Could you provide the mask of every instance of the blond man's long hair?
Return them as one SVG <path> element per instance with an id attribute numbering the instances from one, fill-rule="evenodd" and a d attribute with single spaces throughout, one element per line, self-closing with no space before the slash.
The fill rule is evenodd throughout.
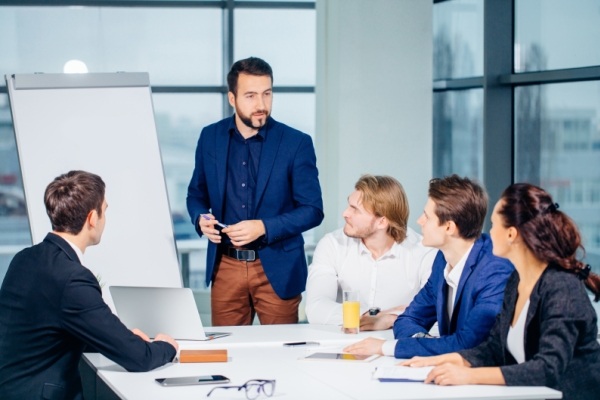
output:
<path id="1" fill-rule="evenodd" d="M 362 176 L 355 185 L 355 189 L 361 192 L 361 197 L 360 201 L 365 209 L 377 217 L 386 217 L 389 223 L 387 232 L 397 243 L 401 243 L 406 237 L 408 217 L 409 217 L 409 206 L 407 198 L 402 186 L 395 178 L 388 176 L 375 176 L 367 174 Z"/>

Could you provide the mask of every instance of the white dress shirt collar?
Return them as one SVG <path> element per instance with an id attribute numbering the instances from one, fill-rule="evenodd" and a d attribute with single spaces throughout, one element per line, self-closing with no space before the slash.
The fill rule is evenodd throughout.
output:
<path id="1" fill-rule="evenodd" d="M 80 248 L 70 241 L 63 237 L 62 237 L 73 249 L 76 253 L 79 260 L 82 265 L 84 264 L 83 252 L 82 252 Z"/>
<path id="2" fill-rule="evenodd" d="M 462 257 L 455 266 L 451 270 L 448 262 L 444 270 L 444 277 L 449 287 L 448 293 L 447 306 L 448 316 L 450 320 L 453 312 L 456 295 L 459 283 L 467 260 L 474 245 L 471 245 Z"/>
<path id="3" fill-rule="evenodd" d="M 383 260 L 389 257 L 393 257 L 398 258 L 400 254 L 401 251 L 400 244 L 394 241 L 394 242 L 391 248 L 375 261 L 378 261 Z M 368 254 L 372 256 L 372 252 L 367 248 L 362 239 L 359 239 L 359 245 L 360 253 L 363 254 Z"/>

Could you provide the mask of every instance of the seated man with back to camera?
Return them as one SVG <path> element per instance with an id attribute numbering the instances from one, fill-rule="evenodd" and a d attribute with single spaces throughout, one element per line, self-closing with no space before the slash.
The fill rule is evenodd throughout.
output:
<path id="1" fill-rule="evenodd" d="M 405 311 L 394 323 L 394 335 L 396 339 L 391 341 L 369 338 L 347 347 L 345 351 L 356 354 L 378 354 L 405 358 L 443 354 L 477 346 L 488 337 L 496 316 L 500 311 L 507 279 L 515 269 L 508 260 L 493 256 L 490 236 L 482 233 L 489 198 L 481 186 L 467 178 L 452 175 L 443 179 L 431 179 L 429 189 L 429 198 L 422 215 L 417 222 L 422 226 L 423 244 L 440 249 L 435 260 L 430 278 Z M 437 320 L 440 337 L 432 337 L 427 334 Z"/>
<path id="2" fill-rule="evenodd" d="M 400 312 L 409 304 L 429 277 L 436 251 L 421 244 L 421 236 L 407 226 L 409 211 L 408 201 L 400 183 L 392 177 L 364 175 L 356 183 L 355 190 L 348 198 L 349 205 L 342 215 L 346 221 L 345 227 L 328 234 L 319 241 L 309 271 L 306 294 L 306 313 L 310 323 L 336 325 L 342 325 L 342 314 L 341 293 L 350 290 L 360 292 L 360 312 L 368 314 L 368 310 L 376 307 L 383 310 L 376 326 L 364 325 L 366 314 L 361 319 L 361 330 L 389 329 Z"/>
<path id="3" fill-rule="evenodd" d="M 129 331 L 112 312 L 103 300 L 100 285 L 94 274 L 83 265 L 83 255 L 88 247 L 100 243 L 106 220 L 105 184 L 99 176 L 83 171 L 72 171 L 58 177 L 46 187 L 44 201 L 53 231 L 39 244 L 21 251 L 13 258 L 0 289 L 0 396 L 3 400 L 16 399 L 83 399 L 78 363 L 87 344 L 129 371 L 135 372 L 148 371 L 170 362 L 177 355 L 178 345 L 169 335 L 158 334 L 152 343 L 140 330 Z"/>

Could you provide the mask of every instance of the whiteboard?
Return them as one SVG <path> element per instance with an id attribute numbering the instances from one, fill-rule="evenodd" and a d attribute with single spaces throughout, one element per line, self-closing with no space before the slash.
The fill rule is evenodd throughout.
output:
<path id="1" fill-rule="evenodd" d="M 43 201 L 45 188 L 56 177 L 71 170 L 83 170 L 100 175 L 106 184 L 107 218 L 105 230 L 100 244 L 86 249 L 84 263 L 95 275 L 100 273 L 104 299 L 114 312 L 109 286 L 139 286 L 182 287 L 175 240 L 155 122 L 148 73 L 116 73 L 112 74 L 18 74 L 6 77 L 33 244 L 40 243 L 52 228 Z"/>

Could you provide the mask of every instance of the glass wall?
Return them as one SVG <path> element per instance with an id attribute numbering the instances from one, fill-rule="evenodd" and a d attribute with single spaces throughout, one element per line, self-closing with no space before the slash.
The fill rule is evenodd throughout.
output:
<path id="1" fill-rule="evenodd" d="M 438 178 L 455 173 L 483 181 L 483 89 L 437 91 L 433 93 L 433 175 Z M 461 79 L 483 76 L 483 0 L 453 0 L 435 4 L 433 14 L 433 34 L 434 38 L 433 49 L 433 80 Z"/>
<path id="2" fill-rule="evenodd" d="M 600 2 L 596 0 L 579 0 L 575 1 L 555 0 L 515 0 L 515 23 L 514 68 L 515 72 L 525 72 L 584 67 L 600 64 Z"/>
<path id="3" fill-rule="evenodd" d="M 434 143 L 434 153 L 433 170 L 434 176 L 439 177 L 454 174 L 475 178 L 481 182 L 483 181 L 483 89 L 471 89 L 467 90 L 437 92 L 433 94 L 434 107 L 433 111 Z"/>
<path id="4" fill-rule="evenodd" d="M 434 56 L 433 79 L 464 78 L 483 75 L 483 0 L 454 0 L 439 3 L 434 6 L 433 16 Z"/>
<path id="5" fill-rule="evenodd" d="M 57 73 L 66 72 L 67 62 L 75 60 L 83 63 L 89 72 L 149 72 L 152 85 L 220 85 L 222 81 L 222 11 L 218 9 L 163 9 L 92 7 L 1 7 L 0 12 L 0 74 L 13 73 Z"/>

